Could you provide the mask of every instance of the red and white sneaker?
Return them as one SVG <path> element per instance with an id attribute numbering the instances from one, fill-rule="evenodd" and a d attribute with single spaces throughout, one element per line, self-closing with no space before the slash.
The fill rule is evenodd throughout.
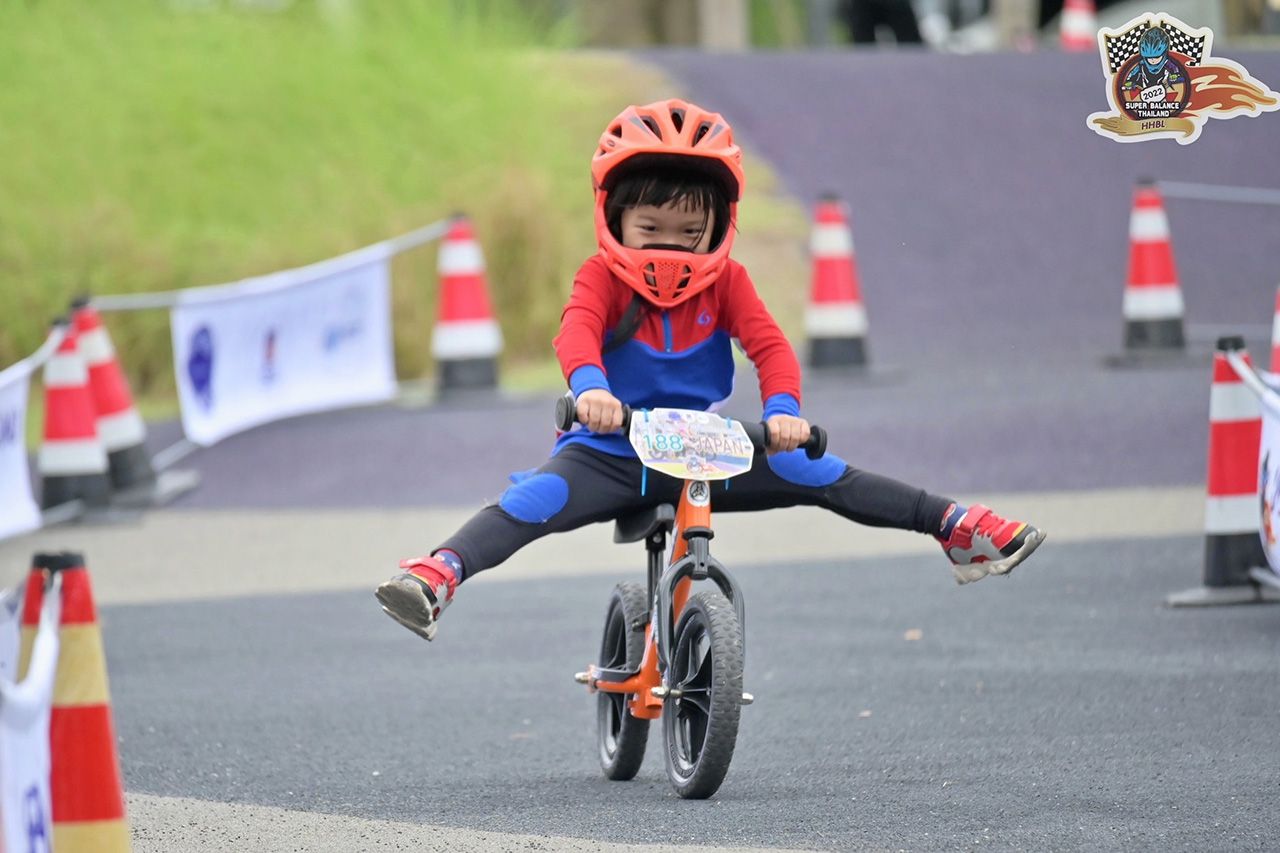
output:
<path id="1" fill-rule="evenodd" d="M 1028 524 L 1004 519 L 984 505 L 975 504 L 968 507 L 960 519 L 956 521 L 948 538 L 937 537 L 950 561 L 957 583 L 964 584 L 979 580 L 991 574 L 1007 574 L 1033 552 L 1045 540 L 1045 533 Z"/>
<path id="2" fill-rule="evenodd" d="M 399 565 L 404 571 L 379 585 L 374 593 L 386 613 L 405 627 L 429 641 L 434 638 L 440 613 L 451 603 L 458 584 L 454 571 L 440 560 L 432 556 L 401 560 Z"/>

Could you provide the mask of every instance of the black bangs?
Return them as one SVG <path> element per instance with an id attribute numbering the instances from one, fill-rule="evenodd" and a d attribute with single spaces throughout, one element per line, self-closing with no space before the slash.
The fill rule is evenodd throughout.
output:
<path id="1" fill-rule="evenodd" d="M 621 240 L 621 219 L 623 210 L 639 206 L 674 207 L 702 211 L 704 215 L 704 230 L 708 223 L 712 226 L 710 249 L 718 247 L 731 224 L 729 220 L 729 198 L 721 182 L 708 175 L 705 171 L 685 169 L 669 165 L 639 169 L 619 176 L 608 192 L 605 203 L 605 215 L 609 228 L 615 239 Z"/>

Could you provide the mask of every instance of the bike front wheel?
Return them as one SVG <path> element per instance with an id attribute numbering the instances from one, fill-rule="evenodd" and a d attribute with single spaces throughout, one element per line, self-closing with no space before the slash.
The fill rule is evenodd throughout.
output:
<path id="1" fill-rule="evenodd" d="M 620 693 L 597 691 L 597 748 L 602 769 L 607 779 L 623 781 L 634 778 L 642 764 L 647 743 L 649 720 L 633 717 L 628 706 L 631 696 Z M 646 620 L 648 599 L 645 587 L 636 583 L 621 583 L 616 586 L 610 599 L 598 665 L 605 668 L 639 671 L 644 653 Z"/>
<path id="2" fill-rule="evenodd" d="M 741 711 L 743 668 L 742 632 L 734 607 L 721 592 L 708 590 L 691 595 L 676 626 L 668 668 L 670 693 L 666 698 L 662 715 L 668 776 L 677 793 L 684 798 L 698 799 L 710 797 L 718 790 L 726 775 L 735 747 Z"/>

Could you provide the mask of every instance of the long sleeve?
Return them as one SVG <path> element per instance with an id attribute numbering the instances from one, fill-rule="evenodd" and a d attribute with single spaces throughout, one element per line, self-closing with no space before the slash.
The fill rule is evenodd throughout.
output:
<path id="1" fill-rule="evenodd" d="M 562 313 L 560 331 L 552 342 L 564 376 L 576 395 L 590 388 L 609 388 L 602 360 L 602 343 L 612 317 L 618 286 L 597 256 L 584 263 L 575 277 L 570 298 Z"/>
<path id="2" fill-rule="evenodd" d="M 766 416 L 777 414 L 799 414 L 801 371 L 794 349 L 759 296 L 745 268 L 731 261 L 726 272 L 727 291 L 722 298 L 722 322 L 732 336 L 738 339 L 756 368 Z"/>

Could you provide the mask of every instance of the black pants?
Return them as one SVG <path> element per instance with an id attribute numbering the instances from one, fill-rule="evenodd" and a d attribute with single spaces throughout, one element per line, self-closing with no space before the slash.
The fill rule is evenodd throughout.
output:
<path id="1" fill-rule="evenodd" d="M 616 456 L 571 444 L 536 470 L 514 477 L 519 480 L 496 501 L 482 509 L 436 549 L 449 549 L 460 555 L 467 578 L 501 563 L 525 545 L 547 534 L 571 530 L 590 523 L 610 521 L 632 511 L 678 501 L 682 481 L 649 470 L 642 495 L 643 468 L 638 459 Z M 822 506 L 860 524 L 929 533 L 938 531 L 950 500 L 882 476 L 852 468 L 833 455 L 811 462 L 800 452 L 757 458 L 750 472 L 712 485 L 713 511 L 750 511 L 803 505 Z"/>

